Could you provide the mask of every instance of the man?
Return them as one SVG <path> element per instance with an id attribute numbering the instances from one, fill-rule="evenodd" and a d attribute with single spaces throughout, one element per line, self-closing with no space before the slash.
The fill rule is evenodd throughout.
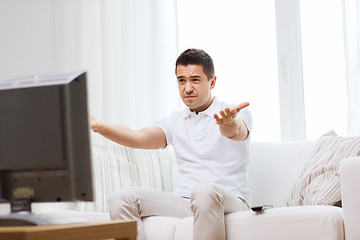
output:
<path id="1" fill-rule="evenodd" d="M 231 106 L 219 101 L 211 95 L 211 90 L 215 87 L 216 79 L 212 58 L 203 50 L 195 49 L 188 49 L 177 58 L 175 71 L 180 95 L 187 108 L 182 111 L 174 112 L 168 117 L 160 121 L 156 125 L 138 130 L 133 130 L 123 126 L 114 125 L 98 121 L 91 116 L 91 126 L 94 131 L 120 144 L 134 148 L 153 149 L 163 148 L 171 144 L 174 149 L 179 169 L 180 183 L 173 193 L 169 193 L 155 190 L 131 187 L 116 191 L 109 200 L 111 219 L 138 220 L 138 239 L 145 239 L 141 218 L 156 215 L 177 217 L 181 218 L 194 215 L 193 240 L 226 240 L 224 214 L 249 209 L 250 192 L 247 186 L 247 178 L 248 154 L 252 121 L 251 115 L 247 107 L 249 103 L 243 103 L 237 106 Z"/>

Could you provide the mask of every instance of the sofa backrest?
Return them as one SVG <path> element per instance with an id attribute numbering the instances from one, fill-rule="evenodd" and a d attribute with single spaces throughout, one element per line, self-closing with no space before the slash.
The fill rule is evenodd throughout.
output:
<path id="1" fill-rule="evenodd" d="M 268 204 L 277 207 L 283 206 L 284 201 L 290 192 L 291 189 L 299 175 L 301 170 L 303 167 L 306 160 L 310 154 L 316 142 L 308 141 L 297 141 L 295 142 L 287 142 L 267 143 L 255 142 L 250 144 L 250 153 L 249 176 L 248 175 L 249 186 L 252 192 L 252 206 L 264 205 Z"/>
<path id="2" fill-rule="evenodd" d="M 95 196 L 94 203 L 86 203 L 82 202 L 78 204 L 78 209 L 91 211 L 108 212 L 108 199 L 112 192 L 117 189 L 128 186 L 136 186 L 156 189 L 171 192 L 177 184 L 177 167 L 175 157 L 172 148 L 156 150 L 144 150 L 128 148 L 112 142 L 105 139 L 92 136 L 92 149 L 94 176 Z M 252 192 L 252 206 L 270 204 L 277 207 L 282 205 L 301 170 L 305 161 L 310 154 L 315 142 L 307 142 L 274 143 L 251 143 L 250 147 L 249 186 Z"/>

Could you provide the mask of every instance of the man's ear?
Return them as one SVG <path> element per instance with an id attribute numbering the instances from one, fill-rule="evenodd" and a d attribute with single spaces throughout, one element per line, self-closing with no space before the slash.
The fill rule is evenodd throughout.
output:
<path id="1" fill-rule="evenodd" d="M 216 76 L 215 75 L 211 77 L 210 82 L 210 87 L 212 90 L 215 86 L 216 82 Z"/>

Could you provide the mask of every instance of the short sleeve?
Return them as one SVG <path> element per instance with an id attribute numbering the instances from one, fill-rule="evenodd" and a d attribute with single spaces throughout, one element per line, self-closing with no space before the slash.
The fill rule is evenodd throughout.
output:
<path id="1" fill-rule="evenodd" d="M 252 131 L 252 115 L 249 109 L 248 108 L 244 108 L 240 110 L 239 115 L 242 120 L 243 120 L 249 131 L 250 134 Z"/>
<path id="2" fill-rule="evenodd" d="M 161 128 L 165 134 L 167 143 L 167 145 L 171 145 L 172 143 L 172 132 L 175 116 L 176 113 L 174 111 L 172 114 L 158 121 L 155 125 Z"/>

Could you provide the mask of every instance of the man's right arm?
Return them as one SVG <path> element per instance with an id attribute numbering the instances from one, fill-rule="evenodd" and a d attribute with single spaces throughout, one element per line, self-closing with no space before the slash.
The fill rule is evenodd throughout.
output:
<path id="1" fill-rule="evenodd" d="M 91 115 L 90 118 L 90 122 L 92 130 L 113 141 L 124 146 L 135 148 L 148 149 L 157 149 L 166 147 L 167 143 L 165 134 L 161 128 L 157 126 L 153 126 L 144 128 L 139 130 L 134 130 L 129 128 L 125 126 L 112 124 L 98 121 L 95 117 Z"/>

